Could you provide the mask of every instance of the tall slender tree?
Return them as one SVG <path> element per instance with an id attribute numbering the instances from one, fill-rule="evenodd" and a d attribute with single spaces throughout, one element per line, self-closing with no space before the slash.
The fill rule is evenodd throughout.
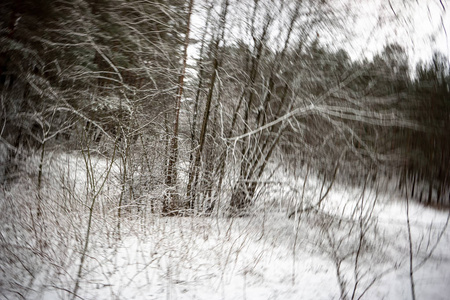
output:
<path id="1" fill-rule="evenodd" d="M 167 186 L 167 190 L 163 205 L 163 214 L 172 214 L 179 204 L 178 203 L 176 186 L 177 182 L 177 171 L 176 166 L 178 158 L 178 137 L 180 117 L 180 111 L 183 92 L 186 68 L 188 51 L 189 42 L 190 24 L 194 0 L 190 0 L 188 6 L 186 29 L 183 56 L 183 62 L 179 77 L 177 97 L 176 100 L 173 133 L 170 143 L 167 173 L 165 182 Z"/>

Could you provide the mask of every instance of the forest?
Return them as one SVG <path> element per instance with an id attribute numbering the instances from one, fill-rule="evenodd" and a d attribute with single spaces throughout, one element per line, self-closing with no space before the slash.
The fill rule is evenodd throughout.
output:
<path id="1" fill-rule="evenodd" d="M 292 299 L 444 299 L 448 295 L 450 234 L 447 230 L 450 214 L 450 54 L 433 49 L 427 59 L 413 60 L 411 49 L 396 40 L 380 41 L 381 49 L 364 58 L 349 52 L 348 44 L 355 43 L 350 24 L 359 14 L 350 1 L 271 0 L 4 0 L 0 5 L 0 296 L 6 299 Z M 381 16 L 376 27 L 388 22 L 398 27 L 420 26 L 404 20 L 417 5 L 400 0 L 376 2 Z M 440 13 L 428 17 L 442 20 L 437 30 L 446 34 L 449 5 L 445 1 L 429 0 L 427 5 Z M 281 265 L 280 281 L 267 275 Z M 443 262 L 435 279 L 429 279 L 438 262 Z M 398 289 L 392 282 L 402 273 Z M 332 281 L 326 289 L 318 282 Z M 309 271 L 318 275 L 308 282 Z"/>

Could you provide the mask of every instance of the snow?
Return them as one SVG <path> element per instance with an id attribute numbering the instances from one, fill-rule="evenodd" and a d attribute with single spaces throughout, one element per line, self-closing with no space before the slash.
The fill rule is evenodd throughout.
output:
<path id="1" fill-rule="evenodd" d="M 261 191 L 253 213 L 243 218 L 209 217 L 162 217 L 148 213 L 125 212 L 121 220 L 120 235 L 117 229 L 118 219 L 109 209 L 118 193 L 114 188 L 117 182 L 110 182 L 100 198 L 104 200 L 95 212 L 86 259 L 79 281 L 78 297 L 84 299 L 340 299 L 342 292 L 350 300 L 354 290 L 356 299 L 411 299 L 409 268 L 409 252 L 405 199 L 396 193 L 376 186 L 369 187 L 364 191 L 337 183 L 318 210 L 299 214 L 290 219 L 286 216 L 299 200 L 293 190 L 302 191 L 303 178 L 282 174 L 275 178 L 284 182 Z M 26 299 L 70 299 L 74 288 L 86 231 L 88 211 L 79 204 L 87 199 L 81 195 L 85 189 L 85 168 L 76 155 L 61 155 L 54 158 L 53 165 L 47 167 L 47 175 L 55 180 L 45 190 L 48 194 L 44 207 L 47 211 L 40 230 L 35 231 L 23 224 L 31 221 L 22 208 L 32 206 L 32 188 L 23 190 L 22 186 L 31 183 L 25 180 L 1 195 L 0 202 L 3 213 L 0 226 L 1 240 L 0 298 L 11 299 L 22 298 L 18 292 Z M 409 206 L 413 249 L 414 276 L 417 299 L 447 299 L 450 294 L 450 230 L 445 230 L 449 211 L 432 209 L 411 201 Z M 55 176 L 65 174 L 64 182 L 77 192 L 76 201 L 64 209 L 59 208 L 63 203 L 62 190 L 55 187 L 62 177 Z M 311 205 L 318 197 L 320 180 L 310 174 L 303 199 Z M 100 180 L 109 162 L 98 160 L 96 167 Z M 366 229 L 363 243 L 359 244 L 361 228 Z M 46 242 L 44 246 L 39 244 L 38 233 Z M 357 262 L 355 258 L 360 244 L 362 249 Z M 22 207 L 12 207 L 16 202 L 22 202 Z M 340 276 L 336 275 L 338 261 Z M 15 256 L 10 253 L 11 248 L 15 251 Z M 358 284 L 355 288 L 356 273 Z"/>

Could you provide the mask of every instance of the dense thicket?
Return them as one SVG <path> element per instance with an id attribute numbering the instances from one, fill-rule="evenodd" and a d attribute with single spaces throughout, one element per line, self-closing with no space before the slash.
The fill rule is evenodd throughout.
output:
<path id="1" fill-rule="evenodd" d="M 449 169 L 450 141 L 446 129 L 450 124 L 450 76 L 447 57 L 436 53 L 431 63 L 419 65 L 415 73 L 411 71 L 405 51 L 397 44 L 389 45 L 371 61 L 352 62 L 347 53 L 322 46 L 317 31 L 324 27 L 338 24 L 338 17 L 330 5 L 295 1 L 290 4 L 285 0 L 271 8 L 263 1 L 255 1 L 248 5 L 225 1 L 204 6 L 205 26 L 196 29 L 197 39 L 190 42 L 199 50 L 194 64 L 190 63 L 183 100 L 181 93 L 184 37 L 189 30 L 188 5 L 185 1 L 159 0 L 126 0 L 23 1 L 3 1 L 0 7 L 1 34 L 0 43 L 1 137 L 2 167 L 0 175 L 3 183 L 13 179 L 17 162 L 33 151 L 41 151 L 41 161 L 48 149 L 76 150 L 88 146 L 100 155 L 113 156 L 120 161 L 122 190 L 119 207 L 126 201 L 160 201 L 169 187 L 179 201 L 170 208 L 177 211 L 211 211 L 218 207 L 230 207 L 233 213 L 240 213 L 251 205 L 269 162 L 278 160 L 297 168 L 308 165 L 329 181 L 337 177 L 356 185 L 362 173 L 400 175 L 399 187 L 419 199 L 442 204 L 448 202 Z M 173 151 L 181 151 L 178 167 L 185 176 L 181 179 L 175 174 L 167 187 L 167 169 L 170 138 L 179 142 Z M 183 102 L 180 118 L 180 135 L 173 136 L 176 98 Z M 240 27 L 241 36 L 236 37 L 234 27 Z M 158 200 L 154 199 L 155 190 L 159 192 Z"/>
<path id="2" fill-rule="evenodd" d="M 182 1 L 101 1 L 3 1 L 1 5 L 1 41 L 0 78 L 2 97 L 2 141 L 9 150 L 11 160 L 22 152 L 21 148 L 37 149 L 47 144 L 64 146 L 68 149 L 77 149 L 80 137 L 76 135 L 79 128 L 86 128 L 86 132 L 94 141 L 113 144 L 121 136 L 129 134 L 137 127 L 149 122 L 170 105 L 176 88 L 179 65 L 180 27 L 183 27 L 184 13 Z M 148 126 L 142 129 L 153 130 Z"/>

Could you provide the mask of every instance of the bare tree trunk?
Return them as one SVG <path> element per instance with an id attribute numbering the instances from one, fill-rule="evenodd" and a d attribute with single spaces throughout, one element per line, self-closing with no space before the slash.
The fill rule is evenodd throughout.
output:
<path id="1" fill-rule="evenodd" d="M 170 151 L 167 170 L 166 178 L 165 182 L 167 187 L 167 192 L 165 196 L 163 208 L 163 214 L 170 214 L 172 213 L 169 208 L 169 203 L 175 204 L 177 201 L 176 197 L 177 191 L 176 192 L 177 174 L 176 165 L 178 158 L 178 139 L 179 121 L 179 117 L 181 105 L 181 101 L 183 93 L 183 87 L 186 67 L 187 59 L 187 51 L 189 44 L 190 23 L 192 11 L 194 0 L 190 0 L 188 8 L 188 16 L 186 28 L 185 40 L 184 44 L 183 63 L 181 71 L 179 78 L 178 90 L 175 109 L 175 115 L 173 131 L 173 135 L 171 138 L 170 147 Z"/>
<path id="2" fill-rule="evenodd" d="M 431 205 L 432 203 L 433 187 L 433 179 L 429 179 L 428 197 L 428 203 L 426 204 Z"/>
<path id="3" fill-rule="evenodd" d="M 198 115 L 198 107 L 201 93 L 203 85 L 203 79 L 205 75 L 204 64 L 203 59 L 206 40 L 206 36 L 208 31 L 209 26 L 211 17 L 211 11 L 214 5 L 210 5 L 208 9 L 205 27 L 201 40 L 201 44 L 199 54 L 200 59 L 198 63 L 199 67 L 198 83 L 195 100 L 194 104 L 192 121 L 191 136 L 191 144 L 192 150 L 193 152 L 195 147 L 196 131 Z M 191 153 L 190 160 L 190 164 L 192 164 L 194 159 L 193 153 Z"/>
<path id="4" fill-rule="evenodd" d="M 408 195 L 406 193 L 406 206 L 407 226 L 408 233 L 409 253 L 409 270 L 410 284 L 411 290 L 412 300 L 416 299 L 415 289 L 414 272 L 414 264 L 413 257 L 414 259 L 413 249 L 412 238 L 410 221 L 409 206 L 410 203 Z M 405 186 L 406 184 L 406 179 L 405 181 Z"/>
<path id="5" fill-rule="evenodd" d="M 254 196 L 259 181 L 275 148 L 279 141 L 284 131 L 284 124 L 278 126 L 272 126 L 268 128 L 269 133 L 265 134 L 261 131 L 255 136 L 250 136 L 243 138 L 242 145 L 247 148 L 243 150 L 239 182 L 235 185 L 230 204 L 233 214 L 249 206 Z M 251 57 L 252 67 L 250 72 L 249 87 L 249 94 L 246 104 L 244 114 L 244 135 L 249 131 L 252 121 L 259 127 L 263 126 L 267 123 L 269 115 L 269 105 L 272 99 L 277 96 L 275 93 L 275 75 L 280 67 L 286 53 L 294 26 L 297 19 L 300 6 L 298 2 L 291 18 L 289 27 L 282 51 L 275 56 L 269 77 L 265 84 L 266 95 L 262 99 L 260 106 L 262 109 L 258 111 L 253 121 L 250 117 L 253 100 L 258 97 L 255 93 L 255 86 L 267 37 L 269 27 L 272 22 L 272 17 L 267 15 L 264 24 L 261 35 L 256 37 L 252 27 L 252 36 L 255 42 L 255 55 Z M 285 85 L 281 98 L 278 96 L 280 102 L 276 114 L 270 113 L 270 117 L 274 119 L 278 118 L 286 99 L 288 87 L 289 86 Z"/>
<path id="6" fill-rule="evenodd" d="M 217 77 L 217 73 L 220 65 L 219 54 L 219 46 L 220 42 L 224 39 L 226 19 L 229 4 L 228 0 L 225 0 L 223 3 L 222 10 L 220 18 L 221 24 L 220 33 L 215 42 L 214 49 L 214 56 L 213 67 L 209 89 L 208 95 L 206 100 L 206 104 L 204 112 L 201 130 L 199 140 L 199 145 L 196 152 L 194 166 L 192 171 L 190 172 L 187 190 L 187 196 L 189 200 L 189 208 L 194 209 L 195 196 L 195 192 L 196 186 L 198 182 L 199 170 L 200 165 L 206 137 L 207 127 L 209 119 L 210 111 L 213 95 L 215 83 Z"/>

